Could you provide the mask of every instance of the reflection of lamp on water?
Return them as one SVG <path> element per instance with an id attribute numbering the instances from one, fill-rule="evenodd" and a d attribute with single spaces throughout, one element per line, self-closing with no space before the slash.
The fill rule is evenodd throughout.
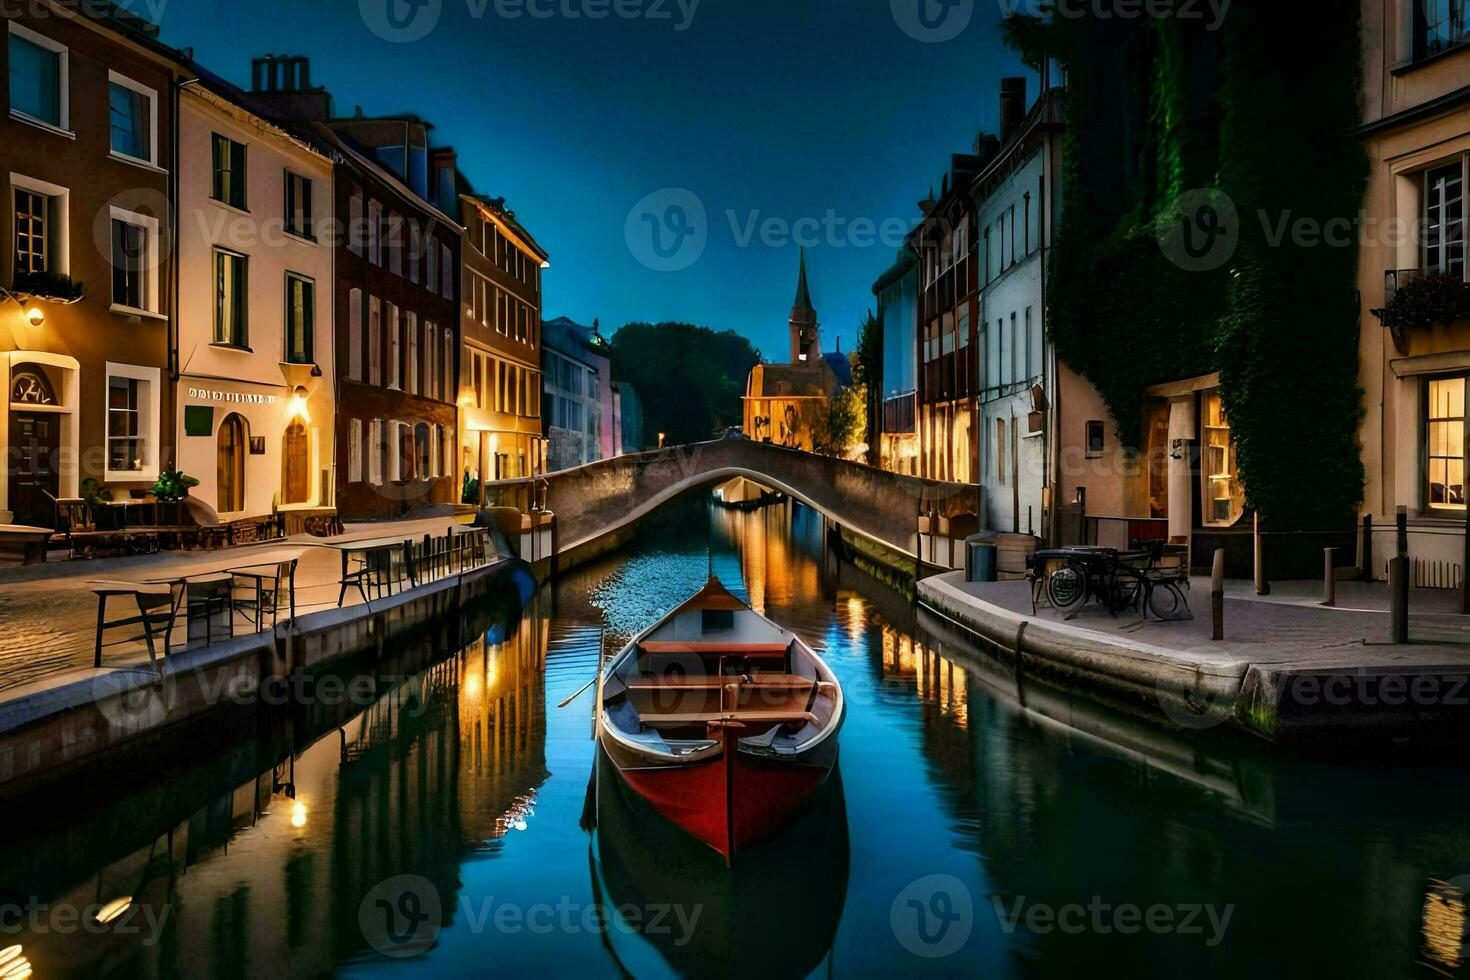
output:
<path id="1" fill-rule="evenodd" d="M 293 803 L 290 820 L 291 826 L 296 829 L 304 828 L 307 822 L 308 810 L 305 804 L 301 800 L 297 800 Z"/>
<path id="2" fill-rule="evenodd" d="M 100 907 L 96 913 L 95 918 L 99 924 L 107 924 L 119 918 L 131 908 L 133 900 L 131 896 L 124 896 L 113 900 Z"/>

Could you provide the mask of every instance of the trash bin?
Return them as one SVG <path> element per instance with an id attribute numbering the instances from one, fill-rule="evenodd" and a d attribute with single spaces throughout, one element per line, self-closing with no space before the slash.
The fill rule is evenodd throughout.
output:
<path id="1" fill-rule="evenodd" d="M 966 581 L 972 583 L 997 582 L 998 566 L 998 550 L 994 536 L 990 534 L 973 535 L 965 540 L 966 563 Z"/>

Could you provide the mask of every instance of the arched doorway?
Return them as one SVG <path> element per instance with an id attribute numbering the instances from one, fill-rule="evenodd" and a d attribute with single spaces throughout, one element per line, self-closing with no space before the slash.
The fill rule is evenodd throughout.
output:
<path id="1" fill-rule="evenodd" d="M 285 432 L 283 450 L 283 500 L 286 505 L 306 503 L 310 497 L 310 445 L 306 427 L 299 418 L 293 420 Z"/>
<path id="2" fill-rule="evenodd" d="M 245 421 L 237 414 L 230 414 L 222 421 L 218 434 L 217 461 L 217 508 L 220 513 L 231 513 L 244 511 L 244 461 L 247 444 Z"/>
<path id="3" fill-rule="evenodd" d="M 62 418 L 58 411 L 60 404 L 50 380 L 44 369 L 35 364 L 25 363 L 14 366 L 11 375 L 9 443 L 11 455 L 8 492 L 15 523 L 50 527 L 56 516 L 54 500 L 59 495 L 59 475 L 53 459 L 60 447 Z"/>

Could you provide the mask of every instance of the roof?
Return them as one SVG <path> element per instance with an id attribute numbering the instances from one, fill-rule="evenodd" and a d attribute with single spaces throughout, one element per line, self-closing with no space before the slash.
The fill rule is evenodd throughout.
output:
<path id="1" fill-rule="evenodd" d="M 814 363 L 794 365 L 773 364 L 759 365 L 752 369 L 752 383 L 758 372 L 760 383 L 759 390 L 752 390 L 749 395 L 760 398 L 781 397 L 828 397 L 837 386 L 839 380 L 825 354 L 822 360 Z M 850 369 L 848 375 L 850 384 Z"/>
<path id="2" fill-rule="evenodd" d="M 367 172 L 399 195 L 405 205 L 427 213 L 441 221 L 448 227 L 462 229 L 462 225 L 419 196 L 395 175 L 385 169 L 359 149 L 350 141 L 334 130 L 326 123 L 317 122 L 310 124 L 311 131 L 325 139 L 339 155 Z"/>
<path id="3" fill-rule="evenodd" d="M 563 355 L 579 359 L 590 368 L 597 369 L 598 365 L 589 363 L 585 358 L 594 357 L 605 362 L 609 359 L 606 355 L 592 344 L 593 328 L 577 323 L 566 316 L 542 321 L 541 341 L 543 348 L 548 348 Z"/>
<path id="4" fill-rule="evenodd" d="M 263 103 L 244 90 L 189 58 L 181 58 L 181 63 L 194 75 L 198 86 L 241 108 L 278 131 L 319 154 L 330 159 L 333 152 L 332 145 L 307 126 L 282 119 Z"/>
<path id="5" fill-rule="evenodd" d="M 899 250 L 894 264 L 877 279 L 872 288 L 874 295 L 880 294 L 901 280 L 918 266 L 918 257 L 910 248 L 904 247 Z"/>
<path id="6" fill-rule="evenodd" d="M 486 195 L 465 191 L 462 195 L 474 201 L 485 211 L 492 215 L 495 221 L 504 225 L 534 254 L 545 264 L 549 259 L 549 255 L 517 219 L 515 212 L 505 208 L 505 197 L 493 198 Z"/>
<path id="7" fill-rule="evenodd" d="M 805 250 L 803 246 L 800 255 L 799 277 L 796 296 L 793 307 L 794 311 L 798 310 L 815 312 L 811 299 L 807 276 L 807 270 L 805 258 Z"/>
<path id="8" fill-rule="evenodd" d="M 851 386 L 853 381 L 851 360 L 840 352 L 830 352 L 822 355 L 823 360 L 831 370 L 839 385 L 846 387 Z"/>

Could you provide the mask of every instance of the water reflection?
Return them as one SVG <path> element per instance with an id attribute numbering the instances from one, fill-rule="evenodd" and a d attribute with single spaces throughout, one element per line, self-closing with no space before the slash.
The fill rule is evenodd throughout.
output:
<path id="1" fill-rule="evenodd" d="M 933 974 L 1037 977 L 1102 971 L 1196 976 L 1464 974 L 1470 836 L 1462 817 L 1470 801 L 1461 766 L 1402 756 L 1379 760 L 1342 746 L 1310 759 L 1273 757 L 1249 744 L 1180 737 L 1066 695 L 1017 673 L 825 552 L 821 517 L 794 505 L 745 514 L 709 510 L 698 500 L 658 514 L 632 548 L 566 576 L 519 619 L 488 614 L 442 638 L 363 666 L 375 695 L 356 707 L 307 706 L 215 721 L 66 787 L 8 805 L 0 852 L 0 975 L 310 976 L 401 971 L 365 938 L 359 907 L 378 884 L 404 873 L 427 879 L 441 910 L 419 968 L 447 973 L 571 974 Z M 554 708 L 593 676 L 599 649 L 653 622 L 702 582 L 711 565 L 729 586 L 824 653 L 849 694 L 840 794 L 751 878 L 730 878 L 635 813 L 606 815 L 591 838 L 581 827 L 593 759 L 588 700 Z M 1232 908 L 1225 942 L 1182 932 L 1035 929 L 998 918 L 992 896 L 1005 908 L 1078 904 Z M 682 946 L 658 934 L 562 925 L 547 933 L 503 923 L 497 911 L 663 902 L 705 906 L 711 919 Z M 895 919 L 894 900 L 916 881 L 940 873 L 958 880 L 974 901 L 966 943 L 950 958 L 924 959 Z"/>

